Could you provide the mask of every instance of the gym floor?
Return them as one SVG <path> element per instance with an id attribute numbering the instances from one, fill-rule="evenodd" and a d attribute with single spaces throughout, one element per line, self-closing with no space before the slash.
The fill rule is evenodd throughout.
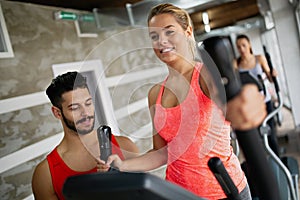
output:
<path id="1" fill-rule="evenodd" d="M 299 166 L 300 164 L 300 132 L 298 131 L 293 131 L 288 133 L 284 136 L 279 138 L 279 144 L 283 149 L 282 155 L 285 156 L 290 156 L 297 159 Z M 299 193 L 300 195 L 300 180 L 299 178 L 298 184 L 299 188 L 298 186 Z M 300 166 L 299 169 L 300 171 Z"/>

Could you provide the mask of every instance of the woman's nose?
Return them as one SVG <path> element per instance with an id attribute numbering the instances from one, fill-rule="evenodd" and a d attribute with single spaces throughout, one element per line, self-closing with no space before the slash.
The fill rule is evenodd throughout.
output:
<path id="1" fill-rule="evenodd" d="M 159 37 L 159 43 L 162 44 L 166 44 L 168 41 L 168 37 L 163 34 L 162 33 Z"/>

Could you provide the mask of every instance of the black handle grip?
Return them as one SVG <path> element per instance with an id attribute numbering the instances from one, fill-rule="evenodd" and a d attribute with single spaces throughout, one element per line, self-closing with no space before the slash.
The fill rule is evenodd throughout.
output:
<path id="1" fill-rule="evenodd" d="M 276 93 L 278 93 L 280 90 L 277 78 L 274 76 L 272 76 L 273 81 Z"/>
<path id="2" fill-rule="evenodd" d="M 275 178 L 275 176 L 268 162 L 266 153 L 263 146 L 262 141 L 259 135 L 257 128 L 251 130 L 243 131 L 235 130 L 239 143 L 244 154 L 249 167 L 251 171 L 250 172 L 254 179 L 254 184 L 257 186 L 260 198 L 260 199 L 267 200 L 271 199 L 276 200 L 280 198 L 278 184 Z M 231 43 L 229 37 L 223 36 L 216 36 L 207 39 L 203 41 L 204 48 L 208 53 L 214 61 L 218 68 L 221 74 L 222 78 L 224 77 L 228 79 L 227 83 L 223 81 L 228 101 L 238 94 L 241 89 L 241 84 L 237 77 L 232 65 L 233 61 L 233 52 Z"/>
<path id="3" fill-rule="evenodd" d="M 106 161 L 107 161 L 108 157 L 112 154 L 111 137 L 111 128 L 108 126 L 102 125 L 104 126 L 100 126 L 97 130 L 97 134 L 99 143 L 100 153 L 100 159 Z"/>
<path id="4" fill-rule="evenodd" d="M 265 46 L 263 46 L 264 53 L 268 64 L 270 69 L 270 74 L 271 72 L 272 77 L 272 81 L 273 81 L 276 93 L 278 93 L 280 90 L 277 78 L 274 76 L 272 74 L 273 74 L 273 71 L 274 67 L 273 67 L 270 55 L 267 51 Z"/>
<path id="5" fill-rule="evenodd" d="M 266 89 L 263 79 L 261 75 L 257 75 L 258 80 L 259 82 L 262 86 L 262 89 L 265 96 L 267 91 L 266 90 Z"/>
<path id="6" fill-rule="evenodd" d="M 210 159 L 209 158 L 208 165 L 210 169 L 211 170 L 221 186 L 228 199 L 233 200 L 239 200 L 241 199 L 237 188 L 229 175 L 222 162 L 219 157 L 214 157 Z"/>

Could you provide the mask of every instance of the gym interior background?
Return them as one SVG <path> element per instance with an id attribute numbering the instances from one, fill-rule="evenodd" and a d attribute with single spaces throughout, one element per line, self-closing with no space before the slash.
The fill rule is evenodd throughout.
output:
<path id="1" fill-rule="evenodd" d="M 60 140 L 62 136 L 61 126 L 51 113 L 50 104 L 44 92 L 47 86 L 55 74 L 55 67 L 63 66 L 67 69 L 83 69 L 87 75 L 94 78 L 101 74 L 104 88 L 98 91 L 108 90 L 108 97 L 99 103 L 111 100 L 112 104 L 107 106 L 112 110 L 103 111 L 104 115 L 112 112 L 114 117 L 108 116 L 102 120 L 117 124 L 120 134 L 127 135 L 137 143 L 141 151 L 146 151 L 152 146 L 150 118 L 147 107 L 147 92 L 151 84 L 163 79 L 166 74 L 161 64 L 154 55 L 148 43 L 143 31 L 133 31 L 143 24 L 141 10 L 149 9 L 137 1 L 128 1 L 127 9 L 124 1 L 91 1 L 94 5 L 80 4 L 85 1 L 74 1 L 73 5 L 64 4 L 60 1 L 52 1 L 52 5 L 44 1 L 8 1 L 0 0 L 1 9 L 2 47 L 0 55 L 0 137 L 0 199 L 33 199 L 30 182 L 34 167 Z M 284 154 L 295 156 L 300 163 L 299 131 L 300 127 L 300 89 L 299 85 L 300 63 L 299 1 L 277 0 L 254 0 L 249 1 L 241 0 L 237 1 L 206 1 L 200 5 L 194 6 L 189 9 L 194 24 L 197 42 L 214 34 L 227 34 L 234 40 L 237 33 L 246 33 L 251 39 L 255 54 L 263 54 L 262 44 L 266 45 L 270 53 L 274 67 L 278 70 L 280 85 L 284 99 L 284 107 L 282 111 L 282 124 L 278 129 L 278 133 Z M 81 63 L 85 61 L 97 61 L 98 66 L 84 70 Z M 206 30 L 202 15 L 205 11 L 209 16 L 210 31 Z M 164 167 L 150 173 L 164 177 Z M 125 18 L 121 14 L 128 12 L 128 8 L 132 10 L 131 17 Z M 132 33 L 137 34 L 137 37 L 126 37 Z M 76 14 L 70 16 L 62 14 L 66 12 Z M 141 48 L 136 49 L 136 44 L 141 44 Z"/>

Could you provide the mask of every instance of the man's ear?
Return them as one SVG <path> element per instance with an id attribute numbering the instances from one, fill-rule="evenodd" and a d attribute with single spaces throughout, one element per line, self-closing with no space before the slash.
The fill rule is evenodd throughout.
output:
<path id="1" fill-rule="evenodd" d="M 52 106 L 51 109 L 53 114 L 56 118 L 61 119 L 62 117 L 61 111 L 58 107 L 54 106 Z"/>

